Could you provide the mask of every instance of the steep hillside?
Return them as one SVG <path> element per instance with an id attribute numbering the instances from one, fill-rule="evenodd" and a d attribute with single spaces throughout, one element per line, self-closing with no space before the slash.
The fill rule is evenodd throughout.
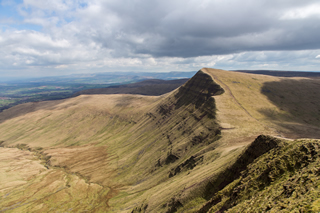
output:
<path id="1" fill-rule="evenodd" d="M 237 162 L 226 170 L 234 174 L 233 181 L 220 191 L 216 192 L 213 196 L 198 212 L 294 212 L 318 212 L 320 209 L 320 190 L 319 186 L 320 180 L 320 173 L 319 169 L 320 163 L 319 157 L 320 140 L 305 140 L 287 141 L 264 136 L 259 136 L 247 149 L 244 153 L 240 155 Z M 257 156 L 260 151 L 267 153 L 262 155 L 254 161 L 252 156 Z"/>
<path id="2" fill-rule="evenodd" d="M 17 212 L 87 211 L 93 212 L 186 212 L 209 211 L 210 208 L 220 210 L 235 208 L 251 197 L 240 197 L 227 203 L 228 195 L 222 190 L 229 190 L 230 184 L 234 186 L 256 159 L 279 146 L 280 139 L 259 139 L 258 135 L 265 134 L 281 137 L 319 137 L 320 124 L 312 113 L 302 113 L 306 108 L 294 107 L 298 114 L 292 114 L 293 110 L 288 106 L 279 105 L 276 97 L 281 96 L 292 101 L 292 91 L 270 86 L 286 79 L 275 77 L 233 72 L 204 68 L 181 87 L 169 93 L 159 96 L 125 95 L 83 95 L 65 100 L 22 104 L 0 113 L 0 139 L 1 143 L 0 156 L 6 156 L 1 164 L 0 186 L 0 211 Z M 297 98 L 308 97 L 304 94 L 318 88 L 316 80 L 306 89 L 297 94 Z M 314 102 L 305 106 L 312 106 L 312 112 L 317 113 L 317 101 L 305 98 L 303 103 Z M 217 193 L 223 195 L 223 201 L 215 202 Z M 266 88 L 273 92 L 266 92 Z"/>

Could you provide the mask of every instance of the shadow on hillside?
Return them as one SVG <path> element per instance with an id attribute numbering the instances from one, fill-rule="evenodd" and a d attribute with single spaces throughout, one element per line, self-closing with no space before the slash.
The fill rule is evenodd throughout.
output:
<path id="1" fill-rule="evenodd" d="M 212 80 L 211 76 L 201 71 L 199 71 L 194 77 L 185 84 L 179 88 L 179 90 L 175 97 L 177 100 L 176 106 L 175 106 L 177 109 L 183 106 L 187 106 L 191 103 L 195 103 L 195 108 L 197 109 L 204 104 L 206 104 L 206 101 L 210 99 L 211 96 L 222 95 L 224 91 L 222 87 Z M 215 106 L 214 102 L 209 104 L 214 104 L 211 106 Z M 215 100 L 210 100 L 213 101 Z"/>
<path id="2" fill-rule="evenodd" d="M 285 113 L 276 113 L 269 110 L 261 110 L 262 113 L 269 117 L 273 120 L 277 121 L 277 125 L 283 126 L 290 131 L 297 134 L 301 134 L 308 133 L 304 137 L 313 132 L 317 131 L 319 132 L 320 122 L 320 79 L 315 78 L 311 79 L 284 79 L 280 81 L 270 82 L 266 82 L 261 89 L 261 93 L 268 97 L 268 99 L 278 107 L 278 108 Z M 288 123 L 279 123 L 279 121 L 287 121 Z M 289 122 L 294 122 L 300 124 L 289 124 Z"/>

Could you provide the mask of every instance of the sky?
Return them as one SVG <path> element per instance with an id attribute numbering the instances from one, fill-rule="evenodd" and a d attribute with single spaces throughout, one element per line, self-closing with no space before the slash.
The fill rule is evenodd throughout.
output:
<path id="1" fill-rule="evenodd" d="M 195 71 L 205 67 L 209 67 L 229 70 L 248 69 L 255 70 L 264 69 L 275 70 L 320 71 L 320 0 L 169 0 L 9 0 L 0 0 L 0 78 L 13 77 L 27 77 L 61 75 L 78 73 L 113 72 L 129 71 L 138 72 Z"/>

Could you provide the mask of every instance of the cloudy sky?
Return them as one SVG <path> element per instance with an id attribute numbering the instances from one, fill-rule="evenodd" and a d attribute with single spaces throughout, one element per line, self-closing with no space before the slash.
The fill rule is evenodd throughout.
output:
<path id="1" fill-rule="evenodd" d="M 286 70 L 320 71 L 320 0 L 179 0 L 19 0 L 0 0 L 0 79 L 9 76 L 37 76 L 60 75 L 75 73 L 85 73 L 119 71 L 191 71 L 198 70 L 203 67 L 212 67 L 230 70 L 239 69 L 263 69 Z"/>

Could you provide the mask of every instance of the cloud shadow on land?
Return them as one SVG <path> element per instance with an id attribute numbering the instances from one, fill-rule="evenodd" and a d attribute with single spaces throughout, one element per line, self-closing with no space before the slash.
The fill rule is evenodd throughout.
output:
<path id="1" fill-rule="evenodd" d="M 266 96 L 274 104 L 280 109 L 280 113 L 270 109 L 266 109 L 260 110 L 261 113 L 270 118 L 279 125 L 287 129 L 294 134 L 303 137 L 320 137 L 320 127 L 320 78 L 308 78 L 303 79 L 284 79 L 279 81 L 265 82 L 261 89 L 261 93 Z"/>

